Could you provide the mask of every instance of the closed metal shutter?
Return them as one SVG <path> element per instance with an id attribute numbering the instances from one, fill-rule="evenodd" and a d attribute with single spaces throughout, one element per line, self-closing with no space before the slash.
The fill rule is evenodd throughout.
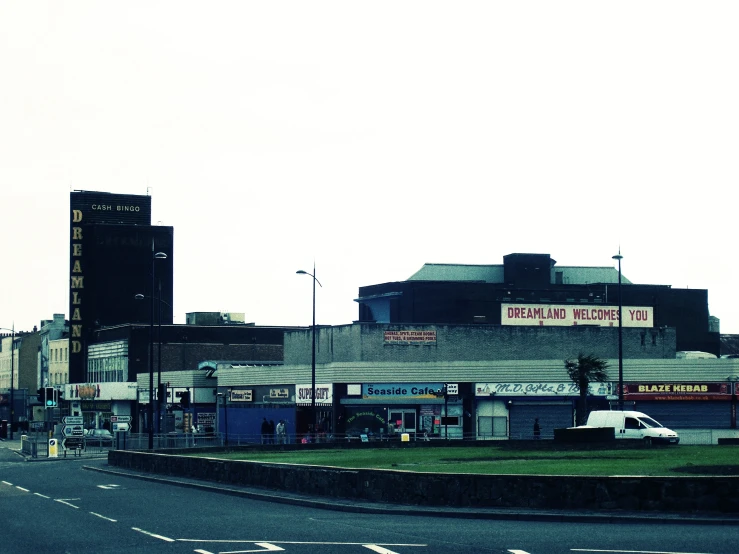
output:
<path id="1" fill-rule="evenodd" d="M 516 403 L 514 400 L 510 407 L 509 415 L 510 419 L 510 431 L 509 438 L 513 440 L 528 440 L 533 439 L 533 428 L 535 419 L 538 417 L 542 439 L 553 439 L 555 428 L 565 428 L 574 426 L 572 403 Z"/>
<path id="2" fill-rule="evenodd" d="M 677 430 L 682 428 L 689 429 L 699 428 L 704 429 L 729 429 L 731 422 L 731 402 L 689 401 L 674 401 L 650 402 L 642 401 L 637 403 L 635 409 L 648 415 L 666 427 Z"/>

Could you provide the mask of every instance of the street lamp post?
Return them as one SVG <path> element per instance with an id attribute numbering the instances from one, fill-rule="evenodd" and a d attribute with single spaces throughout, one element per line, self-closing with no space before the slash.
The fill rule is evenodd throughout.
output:
<path id="1" fill-rule="evenodd" d="M 162 309 L 161 305 L 165 304 L 172 308 L 172 306 L 161 298 L 161 278 L 158 281 L 158 289 L 159 293 L 156 299 L 158 302 L 158 320 L 157 327 L 158 349 L 157 390 L 157 433 L 161 432 L 161 419 L 162 415 L 161 408 L 162 399 L 160 394 L 162 381 L 161 378 L 161 351 L 162 347 L 161 334 L 161 327 Z M 141 294 L 137 294 L 133 297 L 137 300 L 152 299 L 155 299 L 150 296 Z M 150 343 L 153 343 L 153 336 L 152 329 L 150 326 Z"/>
<path id="2" fill-rule="evenodd" d="M 621 261 L 623 257 L 620 253 L 620 248 L 619 253 L 611 258 L 618 261 L 618 376 L 618 394 L 619 410 L 623 410 L 624 404 L 623 381 L 623 340 L 622 297 L 622 284 Z"/>
<path id="3" fill-rule="evenodd" d="M 15 339 L 14 322 L 11 329 L 5 328 L 0 328 L 1 329 L 7 331 L 11 331 L 11 345 L 10 349 L 11 363 L 10 392 L 10 420 L 9 424 L 10 428 L 10 440 L 13 440 L 14 405 L 14 339 Z"/>
<path id="4" fill-rule="evenodd" d="M 156 280 L 155 273 L 155 263 L 157 259 L 166 259 L 167 255 L 162 252 L 154 252 L 154 243 L 152 240 L 152 250 L 151 271 L 152 283 L 151 287 L 150 304 L 149 341 L 150 345 L 149 360 L 149 392 L 148 415 L 149 422 L 148 429 L 148 449 L 153 450 L 154 440 L 154 415 L 153 404 L 154 384 L 153 375 L 154 369 L 153 365 L 154 349 L 153 329 L 154 325 L 155 297 L 154 293 Z M 160 304 L 160 316 L 161 314 L 161 286 L 159 290 L 160 294 L 159 300 Z M 138 299 L 143 299 L 144 295 L 138 294 L 134 296 Z M 161 374 L 158 377 L 158 383 L 161 383 Z M 160 408 L 159 399 L 158 401 L 158 412 Z M 159 368 L 161 372 L 161 364 Z"/>
<path id="5" fill-rule="evenodd" d="M 162 304 L 161 291 L 161 277 L 158 280 L 158 327 L 157 331 L 158 347 L 157 353 L 158 355 L 157 382 L 157 433 L 161 434 L 161 427 L 162 413 L 161 409 L 162 399 L 160 394 L 161 390 L 161 350 L 162 346 L 161 331 Z"/>
<path id="6" fill-rule="evenodd" d="M 223 398 L 224 416 L 224 446 L 228 446 L 228 415 L 227 417 L 228 398 L 230 395 L 230 388 L 227 392 L 223 393 L 218 393 L 217 396 Z"/>
<path id="7" fill-rule="evenodd" d="M 299 270 L 295 273 L 309 275 L 313 280 L 312 322 L 312 346 L 311 369 L 311 412 L 313 431 L 315 431 L 316 421 L 316 407 L 315 402 L 316 390 L 316 323 L 315 319 L 316 307 L 316 283 L 322 287 L 321 283 L 317 279 L 315 275 L 315 264 L 314 262 L 313 273 L 310 273 L 303 270 Z"/>

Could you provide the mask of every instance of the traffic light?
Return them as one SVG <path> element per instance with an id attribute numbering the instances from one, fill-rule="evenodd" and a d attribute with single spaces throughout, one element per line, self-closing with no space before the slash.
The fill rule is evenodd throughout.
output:
<path id="1" fill-rule="evenodd" d="M 44 404 L 46 408 L 53 407 L 57 407 L 57 401 L 55 393 L 55 389 L 52 387 L 45 387 L 45 400 Z"/>
<path id="2" fill-rule="evenodd" d="M 180 403 L 183 408 L 189 408 L 190 406 L 190 393 L 191 392 L 187 391 L 181 394 L 181 396 Z"/>

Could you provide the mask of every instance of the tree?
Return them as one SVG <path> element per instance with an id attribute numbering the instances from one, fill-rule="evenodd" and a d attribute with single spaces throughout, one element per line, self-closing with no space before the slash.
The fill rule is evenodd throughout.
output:
<path id="1" fill-rule="evenodd" d="M 608 381 L 607 362 L 591 354 L 586 356 L 581 352 L 575 360 L 568 359 L 564 361 L 565 367 L 571 380 L 579 390 L 579 404 L 576 417 L 577 425 L 584 425 L 588 413 L 587 406 L 587 396 L 590 382 L 603 382 Z"/>

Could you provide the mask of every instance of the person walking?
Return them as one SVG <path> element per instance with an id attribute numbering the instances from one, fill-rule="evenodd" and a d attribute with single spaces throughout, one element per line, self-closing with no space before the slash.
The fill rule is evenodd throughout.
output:
<path id="1" fill-rule="evenodd" d="M 262 420 L 260 432 L 261 434 L 261 443 L 263 444 L 267 444 L 268 442 L 269 430 L 269 423 L 266 419 L 266 417 Z"/>
<path id="2" fill-rule="evenodd" d="M 280 420 L 276 426 L 277 444 L 286 444 L 286 428 L 284 420 Z"/>
<path id="3" fill-rule="evenodd" d="M 533 435 L 535 440 L 541 439 L 540 438 L 540 430 L 539 419 L 535 418 L 533 429 Z"/>

